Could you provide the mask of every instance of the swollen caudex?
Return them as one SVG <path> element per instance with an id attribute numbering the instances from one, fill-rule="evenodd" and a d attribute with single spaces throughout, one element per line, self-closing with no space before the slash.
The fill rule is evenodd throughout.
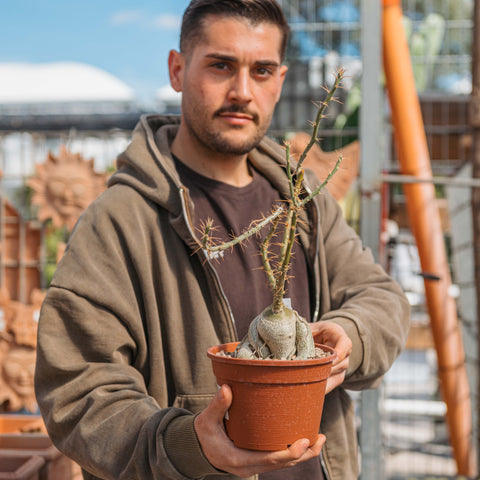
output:
<path id="1" fill-rule="evenodd" d="M 312 333 L 306 321 L 295 311 L 289 308 L 285 307 L 278 313 L 273 312 L 272 307 L 268 307 L 252 321 L 248 333 L 238 346 L 235 353 L 236 358 L 252 359 L 261 358 L 274 358 L 283 360 L 315 358 L 315 348 Z"/>

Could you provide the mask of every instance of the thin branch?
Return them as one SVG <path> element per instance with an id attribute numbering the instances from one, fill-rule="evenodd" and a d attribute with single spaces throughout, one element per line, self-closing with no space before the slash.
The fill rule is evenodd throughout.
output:
<path id="1" fill-rule="evenodd" d="M 285 234 L 285 238 L 283 247 L 286 247 L 282 257 L 276 280 L 273 302 L 273 312 L 280 312 L 283 308 L 283 299 L 285 291 L 286 278 L 290 266 L 290 262 L 293 246 L 295 241 L 295 237 L 297 218 L 298 214 L 296 210 L 292 210 L 288 212 L 291 216 L 289 223 L 286 228 Z"/>
<path id="2" fill-rule="evenodd" d="M 334 167 L 330 172 L 327 177 L 321 185 L 306 197 L 300 201 L 300 207 L 304 206 L 324 188 L 334 175 L 343 159 L 343 155 L 339 155 L 336 163 Z"/>
<path id="3" fill-rule="evenodd" d="M 244 241 L 257 233 L 264 227 L 273 221 L 282 214 L 284 210 L 283 206 L 279 206 L 272 214 L 255 224 L 247 228 L 242 234 L 235 238 L 230 241 L 217 245 L 213 245 L 207 244 L 203 246 L 204 250 L 209 254 L 226 250 Z"/>
<path id="4" fill-rule="evenodd" d="M 294 188 L 293 186 L 294 184 L 292 176 L 291 165 L 290 146 L 289 142 L 285 143 L 286 151 L 286 170 L 290 191 L 290 198 L 294 200 Z"/>
<path id="5" fill-rule="evenodd" d="M 268 281 L 273 293 L 276 287 L 276 279 L 273 270 L 272 271 L 270 260 L 268 256 L 271 243 L 271 239 L 272 239 L 277 229 L 278 223 L 281 217 L 277 217 L 272 223 L 271 229 L 261 245 L 261 254 L 263 266 L 264 270 L 267 275 Z"/>
<path id="6" fill-rule="evenodd" d="M 323 119 L 323 114 L 328 105 L 332 99 L 343 78 L 345 73 L 344 69 L 339 69 L 336 74 L 335 81 L 326 98 L 322 103 L 318 110 L 315 122 L 313 122 L 313 129 L 311 137 L 309 142 L 303 151 L 300 157 L 298 162 L 297 169 L 300 169 L 306 157 L 310 150 L 316 142 L 319 128 L 322 117 Z"/>

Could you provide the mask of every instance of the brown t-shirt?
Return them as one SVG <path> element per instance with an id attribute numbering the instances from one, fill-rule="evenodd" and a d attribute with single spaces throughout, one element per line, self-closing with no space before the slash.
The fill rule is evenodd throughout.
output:
<path id="1" fill-rule="evenodd" d="M 265 177 L 249 165 L 253 180 L 244 187 L 237 187 L 214 180 L 199 174 L 174 157 L 177 171 L 183 184 L 188 188 L 195 207 L 194 225 L 200 237 L 201 226 L 208 219 L 212 219 L 215 229 L 212 234 L 218 242 L 226 241 L 242 233 L 253 221 L 268 215 L 276 205 L 280 205 L 280 194 Z M 272 296 L 259 252 L 259 244 L 269 230 L 266 226 L 258 236 L 254 236 L 244 243 L 224 252 L 223 257 L 214 264 L 232 311 L 239 339 L 244 337 L 253 318 L 272 303 Z M 295 280 L 288 283 L 285 297 L 291 299 L 292 308 L 305 318 L 310 321 L 309 283 L 306 258 L 301 246 L 296 242 L 293 251 L 293 255 L 289 275 Z M 319 459 L 315 458 L 296 466 L 260 475 L 260 480 L 324 480 Z"/>
<path id="2" fill-rule="evenodd" d="M 280 194 L 260 173 L 250 166 L 250 170 L 253 176 L 252 180 L 246 187 L 237 187 L 205 177 L 197 173 L 176 159 L 176 167 L 182 182 L 189 190 L 195 209 L 194 222 L 198 235 L 202 225 L 208 219 L 212 219 L 214 227 L 213 236 L 218 243 L 231 240 L 232 235 L 238 236 L 254 221 L 270 214 L 275 205 L 279 205 Z M 253 236 L 241 245 L 225 251 L 222 258 L 215 261 L 214 265 L 231 308 L 239 338 L 243 338 L 251 321 L 268 306 L 272 303 L 272 295 L 259 252 L 259 245 L 270 229 L 267 225 L 258 236 Z M 310 320 L 310 309 L 307 265 L 304 253 L 300 245 L 296 243 L 293 249 L 293 258 L 289 275 L 295 280 L 288 283 L 285 297 L 291 299 L 292 308 L 305 318 Z"/>

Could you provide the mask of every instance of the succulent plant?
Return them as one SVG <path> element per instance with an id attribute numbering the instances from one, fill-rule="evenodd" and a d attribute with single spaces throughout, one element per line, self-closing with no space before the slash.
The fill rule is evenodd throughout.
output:
<path id="1" fill-rule="evenodd" d="M 286 162 L 286 170 L 290 193 L 283 205 L 277 208 L 266 218 L 252 221 L 251 225 L 240 235 L 225 243 L 215 244 L 211 237 L 212 223 L 207 222 L 202 233 L 202 247 L 211 258 L 217 258 L 218 252 L 228 249 L 254 235 L 268 225 L 270 229 L 260 247 L 263 266 L 272 292 L 272 304 L 254 318 L 249 327 L 247 334 L 239 344 L 234 354 L 237 358 L 290 359 L 306 359 L 315 357 L 315 347 L 313 337 L 308 324 L 297 312 L 286 305 L 284 301 L 285 291 L 296 234 L 297 222 L 301 211 L 326 185 L 335 173 L 342 159 L 341 155 L 325 180 L 312 192 L 307 193 L 303 186 L 304 172 L 303 163 L 310 150 L 317 141 L 318 130 L 328 104 L 334 99 L 335 92 L 339 87 L 344 76 L 344 69 L 336 71 L 335 80 L 324 101 L 319 103 L 316 119 L 312 124 L 312 134 L 309 142 L 299 157 L 296 165 L 292 165 L 289 144 L 285 142 Z M 271 251 L 272 239 L 279 234 L 281 239 L 280 254 L 273 259 Z"/>

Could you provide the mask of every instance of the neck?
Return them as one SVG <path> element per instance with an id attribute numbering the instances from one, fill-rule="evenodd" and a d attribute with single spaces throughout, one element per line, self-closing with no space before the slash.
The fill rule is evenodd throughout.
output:
<path id="1" fill-rule="evenodd" d="M 231 185 L 238 187 L 243 187 L 250 183 L 252 178 L 248 168 L 247 159 L 247 154 L 242 155 L 222 154 L 211 150 L 199 142 L 194 142 L 190 135 L 186 135 L 183 127 L 181 126 L 171 146 L 172 153 L 180 159 L 187 166 L 198 173 L 212 179 Z"/>

